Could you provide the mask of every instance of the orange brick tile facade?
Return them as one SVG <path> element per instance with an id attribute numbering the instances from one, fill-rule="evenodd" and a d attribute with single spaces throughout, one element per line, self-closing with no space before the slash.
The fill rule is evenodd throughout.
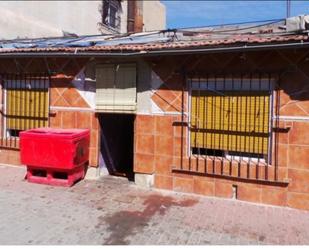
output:
<path id="1" fill-rule="evenodd" d="M 90 129 L 90 151 L 89 166 L 97 167 L 99 163 L 99 153 L 98 155 L 99 147 L 99 126 L 96 114 L 91 110 L 86 102 L 72 84 L 73 76 L 69 76 L 61 74 L 51 78 L 50 91 L 50 109 L 49 126 L 53 128 L 81 128 Z M 0 151 L 0 162 L 5 164 L 20 165 L 20 155 L 19 150 L 2 148 Z M 62 109 L 53 109 L 59 107 Z M 73 107 L 73 109 L 69 108 Z"/>
<path id="2" fill-rule="evenodd" d="M 1 164 L 15 165 L 18 166 L 20 165 L 20 154 L 19 150 L 3 148 L 1 148 L 0 151 L 0 160 Z"/>
<path id="3" fill-rule="evenodd" d="M 277 145 L 273 144 L 273 160 L 278 167 L 278 179 L 289 182 L 285 186 L 261 183 L 252 181 L 246 182 L 235 179 L 225 179 L 208 176 L 201 176 L 185 173 L 176 173 L 172 171 L 173 167 L 179 167 L 181 150 L 180 127 L 172 124 L 176 121 L 180 121 L 180 114 L 176 115 L 181 109 L 181 96 L 179 95 L 182 81 L 178 73 L 173 73 L 173 69 L 170 65 L 181 64 L 182 59 L 177 57 L 177 63 L 171 59 L 167 59 L 154 67 L 154 71 L 158 74 L 164 83 L 160 88 L 155 91 L 151 98 L 154 103 L 162 110 L 162 114 L 150 115 L 137 115 L 135 126 L 135 172 L 139 173 L 154 174 L 154 187 L 176 191 L 228 198 L 233 198 L 233 186 L 237 188 L 237 198 L 240 200 L 309 210 L 309 86 L 309 78 L 306 74 L 309 70 L 309 65 L 302 59 L 298 60 L 299 71 L 284 74 L 275 88 L 274 103 L 274 113 L 280 117 L 274 127 L 281 128 L 273 132 L 273 136 L 277 136 Z M 301 52 L 296 52 L 292 56 L 288 52 L 282 57 L 274 52 L 270 52 L 264 56 L 259 56 L 256 52 L 252 58 L 248 54 L 249 61 L 254 61 L 262 69 L 275 72 L 283 69 L 287 62 L 284 58 L 288 58 L 292 61 L 301 56 Z M 242 62 L 236 57 L 232 60 L 225 58 L 230 62 L 225 65 L 231 72 L 248 71 L 252 70 L 250 65 Z M 201 65 L 197 65 L 196 71 L 202 71 L 206 69 L 211 72 L 217 72 L 219 64 L 212 61 L 211 57 L 207 57 Z M 253 165 L 249 172 L 251 180 L 255 178 L 257 170 Z M 264 176 L 266 167 L 259 167 L 258 172 L 260 176 Z M 237 177 L 237 166 L 233 165 L 231 170 L 233 176 Z M 184 142 L 183 154 L 187 155 L 189 146 Z M 183 168 L 188 167 L 188 161 L 185 155 Z M 187 94 L 185 90 L 184 107 L 187 107 Z M 268 171 L 269 177 L 273 177 L 273 171 Z M 227 166 L 223 166 L 223 173 L 227 170 Z M 215 162 L 215 167 L 220 167 L 219 163 Z M 145 142 L 138 142 L 143 138 Z M 185 137 L 189 133 L 184 132 Z M 257 61 L 260 57 L 264 58 Z"/>
<path id="4" fill-rule="evenodd" d="M 161 116 L 137 115 L 136 120 L 136 127 L 135 142 L 134 172 L 139 173 L 154 174 L 155 178 L 154 185 L 158 188 L 172 190 L 176 191 L 228 198 L 232 198 L 233 194 L 233 185 L 237 185 L 237 198 L 241 200 L 274 205 L 288 206 L 294 208 L 309 209 L 309 161 L 307 157 L 309 147 L 305 145 L 279 144 L 283 148 L 278 151 L 279 162 L 279 179 L 289 179 L 289 183 L 287 187 L 280 186 L 264 185 L 256 183 L 246 183 L 235 180 L 226 180 L 204 176 L 176 173 L 172 173 L 173 166 L 179 166 L 179 155 L 180 141 L 178 135 L 177 127 L 173 127 L 173 121 L 179 119 L 175 116 Z M 297 132 L 297 129 L 290 129 L 290 137 L 297 139 L 302 139 L 308 135 Z M 296 127 L 303 125 L 304 127 L 309 126 L 309 124 L 297 122 Z M 235 167 L 235 177 L 237 174 L 236 165 Z M 250 170 L 253 174 L 256 168 Z M 264 172 L 262 167 L 260 175 Z M 144 140 L 141 144 L 138 140 Z M 304 201 L 300 201 L 303 197 Z"/>
<path id="5" fill-rule="evenodd" d="M 57 111 L 53 111 L 52 115 L 50 118 L 50 127 L 55 128 L 73 128 L 90 129 L 90 152 L 89 165 L 94 167 L 98 167 L 98 162 L 99 154 L 98 156 L 99 138 L 99 130 L 98 121 L 96 116 L 94 112 L 70 111 L 65 110 L 65 111 L 55 110 Z"/>
<path id="6" fill-rule="evenodd" d="M 288 51 L 248 52 L 245 57 L 240 53 L 213 55 L 203 58 L 197 56 L 163 57 L 157 58 L 158 62 L 151 64 L 152 70 L 159 76 L 163 83 L 159 88 L 154 90 L 151 96 L 151 100 L 163 113 L 137 114 L 134 126 L 134 173 L 153 174 L 155 187 L 163 189 L 227 198 L 232 198 L 236 186 L 238 199 L 251 202 L 285 206 L 309 210 L 309 140 L 309 75 L 305 75 L 309 70 L 309 64 L 305 55 L 306 51 L 300 50 L 298 51 Z M 272 133 L 277 136 L 277 145 L 273 144 L 273 161 L 276 161 L 278 168 L 278 178 L 289 182 L 287 186 L 275 186 L 271 184 L 263 184 L 255 182 L 244 182 L 236 179 L 230 180 L 212 177 L 173 172 L 173 168 L 180 165 L 181 153 L 188 154 L 188 146 L 186 138 L 189 132 L 184 132 L 183 152 L 181 152 L 181 127 L 174 124 L 182 119 L 180 113 L 182 106 L 187 113 L 188 99 L 188 91 L 182 96 L 181 88 L 185 85 L 180 70 L 185 67 L 188 72 L 216 73 L 225 70 L 229 73 L 248 72 L 276 72 L 278 77 L 274 99 L 275 114 L 281 118 L 275 123 L 278 130 Z M 52 78 L 50 93 L 50 103 L 51 107 L 50 120 L 50 126 L 57 128 L 91 128 L 90 166 L 98 166 L 100 131 L 98 120 L 95 114 L 71 83 L 75 72 L 65 75 L 58 75 Z M 2 149 L 0 151 L 0 163 L 19 164 L 19 150 Z M 253 165 L 248 172 L 252 180 L 257 172 L 261 176 L 266 173 L 263 167 L 257 169 Z M 237 165 L 231 165 L 231 176 L 238 177 Z M 183 161 L 184 170 L 188 168 L 188 159 L 185 155 Z M 295 61 L 297 70 L 287 68 Z M 227 171 L 229 166 L 223 163 L 223 173 Z M 220 161 L 216 161 L 214 167 L 220 167 Z M 202 168 L 194 168 L 196 172 Z M 212 166 L 208 163 L 207 168 Z"/>
<path id="7" fill-rule="evenodd" d="M 51 110 L 50 121 L 50 127 L 55 128 L 71 128 L 90 129 L 90 151 L 89 166 L 97 167 L 99 163 L 98 161 L 99 155 L 98 156 L 99 146 L 99 126 L 97 117 L 94 112 L 89 110 L 89 106 L 72 84 L 73 77 L 65 75 L 58 75 L 52 79 L 50 91 L 51 93 L 50 103 L 51 101 L 51 107 L 61 107 L 65 110 Z M 70 107 L 76 108 L 71 110 Z M 88 109 L 82 109 L 87 107 Z"/>

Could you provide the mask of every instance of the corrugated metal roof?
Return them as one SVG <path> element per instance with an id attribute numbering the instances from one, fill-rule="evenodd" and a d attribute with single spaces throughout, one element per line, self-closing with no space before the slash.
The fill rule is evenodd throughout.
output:
<path id="1" fill-rule="evenodd" d="M 195 48 L 229 46 L 240 44 L 265 44 L 291 42 L 308 41 L 308 35 L 306 32 L 300 33 L 289 33 L 285 31 L 284 21 L 279 21 L 274 23 L 243 25 L 200 28 L 196 28 L 176 30 L 170 30 L 132 34 L 114 36 L 108 35 L 102 35 L 82 37 L 72 37 L 50 38 L 26 40 L 0 41 L 0 54 L 17 53 L 25 53 L 29 52 L 34 53 L 38 52 L 42 53 L 59 52 L 76 53 L 77 49 L 79 53 L 86 52 L 129 52 L 148 51 Z"/>

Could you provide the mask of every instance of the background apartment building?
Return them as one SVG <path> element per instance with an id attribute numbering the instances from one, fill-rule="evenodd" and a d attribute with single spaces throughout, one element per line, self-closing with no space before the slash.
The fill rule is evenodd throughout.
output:
<path id="1" fill-rule="evenodd" d="M 0 8 L 1 12 L 0 21 L 0 28 L 1 30 L 0 39 L 30 38 L 45 37 L 55 37 L 72 34 L 80 35 L 90 35 L 116 33 L 139 32 L 165 29 L 166 23 L 165 7 L 159 0 L 147 1 L 140 1 L 132 0 L 128 1 L 120 0 L 99 0 L 97 1 L 0 1 Z"/>

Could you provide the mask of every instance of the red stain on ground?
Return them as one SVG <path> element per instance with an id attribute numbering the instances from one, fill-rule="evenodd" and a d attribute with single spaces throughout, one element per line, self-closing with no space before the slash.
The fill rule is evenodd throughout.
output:
<path id="1" fill-rule="evenodd" d="M 135 234 L 143 230 L 147 226 L 151 218 L 156 214 L 164 215 L 169 208 L 173 206 L 185 207 L 189 207 L 195 205 L 198 201 L 195 199 L 189 199 L 178 201 L 169 196 L 153 195 L 149 195 L 143 203 L 147 207 L 142 211 L 121 211 L 116 213 L 111 216 L 107 217 L 102 217 L 102 222 L 108 223 L 108 230 L 111 231 L 111 235 L 109 237 L 105 242 L 105 244 L 119 245 L 128 244 L 127 237 Z"/>

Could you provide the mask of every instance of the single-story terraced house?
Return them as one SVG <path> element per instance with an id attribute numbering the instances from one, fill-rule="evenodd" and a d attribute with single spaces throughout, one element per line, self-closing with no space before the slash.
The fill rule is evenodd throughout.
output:
<path id="1" fill-rule="evenodd" d="M 300 16 L 281 20 L 264 22 L 148 32 L 123 35 L 108 35 L 5 41 L 0 42 L 1 111 L 0 122 L 0 164 L 20 165 L 19 138 L 20 131 L 37 127 L 70 128 L 88 128 L 91 132 L 89 171 L 98 174 L 106 169 L 110 174 L 127 177 L 140 184 L 162 189 L 242 200 L 309 210 L 309 119 L 309 57 L 308 16 Z"/>

